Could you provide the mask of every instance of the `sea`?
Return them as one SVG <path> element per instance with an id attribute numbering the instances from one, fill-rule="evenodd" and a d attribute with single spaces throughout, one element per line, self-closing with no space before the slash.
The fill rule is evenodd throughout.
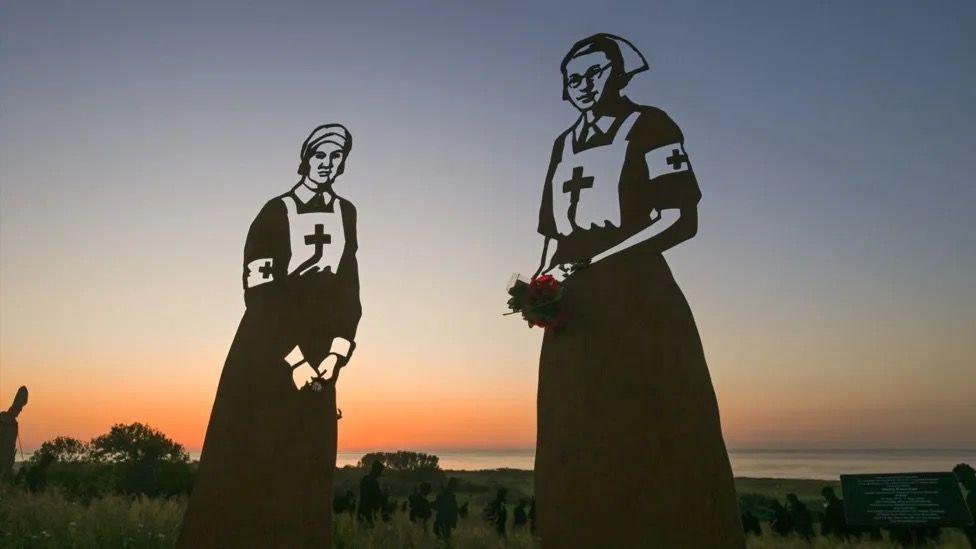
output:
<path id="1" fill-rule="evenodd" d="M 837 480 L 840 474 L 950 471 L 957 463 L 967 463 L 976 466 L 976 449 L 914 449 L 816 450 L 796 449 L 735 449 L 728 452 L 735 477 L 774 478 L 794 478 L 828 480 Z M 442 469 L 453 470 L 480 470 L 506 468 L 519 469 L 532 469 L 534 464 L 534 449 L 466 450 L 432 450 L 419 450 L 437 455 Z M 339 452 L 336 465 L 356 465 L 364 452 Z"/>

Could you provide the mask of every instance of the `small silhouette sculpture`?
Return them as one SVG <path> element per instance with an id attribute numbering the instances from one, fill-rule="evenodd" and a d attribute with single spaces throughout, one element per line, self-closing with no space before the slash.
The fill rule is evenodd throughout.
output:
<path id="1" fill-rule="evenodd" d="M 506 504 L 507 490 L 503 488 L 497 490 L 495 499 L 490 502 L 484 511 L 484 516 L 494 528 L 498 536 L 502 538 L 507 538 L 506 526 L 507 522 L 507 509 Z"/>
<path id="2" fill-rule="evenodd" d="M 456 497 L 457 483 L 457 479 L 452 477 L 448 481 L 439 492 L 434 503 L 434 507 L 436 515 L 433 527 L 435 535 L 440 539 L 445 541 L 450 539 L 453 531 L 457 526 L 459 514 L 459 509 Z M 464 507 L 467 510 L 467 501 Z"/>
<path id="3" fill-rule="evenodd" d="M 567 316 L 561 328 L 546 331 L 540 353 L 535 478 L 539 534 L 545 547 L 639 547 L 651 540 L 663 547 L 741 548 L 745 543 L 729 460 L 723 440 L 717 403 L 693 315 L 662 254 L 695 235 L 698 227 L 698 203 L 701 195 L 680 128 L 663 110 L 631 102 L 622 92 L 635 76 L 649 69 L 647 61 L 633 44 L 618 36 L 597 33 L 574 44 L 561 62 L 563 98 L 579 112 L 573 124 L 555 139 L 542 192 L 538 231 L 544 237 L 540 264 L 534 275 L 562 278 L 560 308 Z"/>
<path id="4" fill-rule="evenodd" d="M 22 470 L 24 481 L 29 492 L 36 492 L 40 491 L 47 485 L 49 468 L 58 460 L 54 454 L 44 452 L 37 458 L 25 464 Z"/>
<path id="5" fill-rule="evenodd" d="M 397 504 L 396 500 L 391 498 L 391 495 L 388 489 L 382 491 L 382 497 L 380 507 L 381 515 L 383 522 L 391 522 L 393 514 L 397 508 Z"/>
<path id="6" fill-rule="evenodd" d="M 10 407 L 6 411 L 0 412 L 0 480 L 12 476 L 16 453 L 19 429 L 17 418 L 28 401 L 28 389 L 22 385 L 17 391 Z"/>
<path id="7" fill-rule="evenodd" d="M 369 525 L 373 524 L 377 514 L 381 514 L 386 506 L 387 500 L 387 495 L 382 489 L 379 483 L 379 480 L 385 467 L 379 460 L 373 462 L 369 473 L 362 478 L 360 482 L 359 503 L 357 511 L 357 517 L 360 522 Z"/>
<path id="8" fill-rule="evenodd" d="M 805 540 L 809 542 L 814 537 L 813 522 L 811 514 L 808 508 L 794 493 L 787 494 L 787 508 L 794 531 Z"/>
<path id="9" fill-rule="evenodd" d="M 335 387 L 339 371 L 351 358 L 361 312 L 357 258 L 356 208 L 334 191 L 337 178 L 344 173 L 353 138 L 343 125 L 329 124 L 316 128 L 303 143 L 299 155 L 300 181 L 285 193 L 268 200 L 251 225 L 244 246 L 242 279 L 246 309 L 227 357 L 218 386 L 195 481 L 177 545 L 186 548 L 259 546 L 266 547 L 330 547 L 332 535 L 332 504 L 338 418 Z"/>
<path id="10" fill-rule="evenodd" d="M 967 491 L 966 502 L 972 517 L 976 519 L 976 471 L 972 466 L 962 463 L 953 468 L 953 472 L 956 476 L 959 482 Z M 971 547 L 976 548 L 976 520 L 973 524 L 967 525 L 964 529 Z"/>
<path id="11" fill-rule="evenodd" d="M 778 500 L 774 500 L 772 504 L 772 513 L 771 528 L 773 532 L 780 536 L 785 537 L 794 532 L 794 528 L 791 515 L 788 511 Z"/>
<path id="12" fill-rule="evenodd" d="M 836 494 L 833 488 L 829 486 L 825 486 L 822 490 L 821 493 L 825 500 L 823 519 L 821 523 L 821 535 L 826 536 L 838 537 L 846 540 L 850 536 L 844 512 L 843 501 Z"/>
<path id="13" fill-rule="evenodd" d="M 761 525 L 759 520 L 749 509 L 745 509 L 742 513 L 741 517 L 744 533 L 747 535 L 761 536 L 762 534 Z"/>
<path id="14" fill-rule="evenodd" d="M 513 512 L 513 528 L 522 528 L 526 525 L 528 518 L 526 508 L 528 501 L 524 498 L 519 500 L 519 502 Z"/>
<path id="15" fill-rule="evenodd" d="M 409 518 L 412 522 L 421 524 L 424 531 L 427 531 L 427 524 L 432 515 L 432 502 L 427 498 L 431 492 L 431 486 L 429 482 L 422 482 L 409 497 L 406 504 L 409 508 Z"/>
<path id="16" fill-rule="evenodd" d="M 333 502 L 333 511 L 335 515 L 346 513 L 352 514 L 356 512 L 356 499 L 355 495 L 351 490 L 347 490 L 344 495 L 334 497 Z"/>

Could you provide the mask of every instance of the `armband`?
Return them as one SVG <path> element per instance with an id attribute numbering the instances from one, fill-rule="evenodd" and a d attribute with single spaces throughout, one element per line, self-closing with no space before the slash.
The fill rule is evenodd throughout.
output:
<path id="1" fill-rule="evenodd" d="M 245 289 L 249 289 L 273 281 L 273 272 L 274 262 L 273 258 L 260 258 L 252 261 L 246 264 L 245 271 L 246 278 Z"/>

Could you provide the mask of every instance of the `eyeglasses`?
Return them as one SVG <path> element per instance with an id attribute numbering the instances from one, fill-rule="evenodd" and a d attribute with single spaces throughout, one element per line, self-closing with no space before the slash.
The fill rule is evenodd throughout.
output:
<path id="1" fill-rule="evenodd" d="M 591 68 L 582 75 L 576 74 L 570 75 L 567 79 L 567 85 L 571 88 L 577 88 L 581 86 L 584 80 L 592 82 L 595 79 L 602 75 L 613 63 L 609 62 L 605 65 Z"/>

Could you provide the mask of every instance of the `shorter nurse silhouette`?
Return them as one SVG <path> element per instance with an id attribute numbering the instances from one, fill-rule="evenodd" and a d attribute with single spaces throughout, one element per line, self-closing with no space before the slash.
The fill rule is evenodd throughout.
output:
<path id="1" fill-rule="evenodd" d="M 340 369 L 347 364 L 355 348 L 355 336 L 361 313 L 357 259 L 356 208 L 333 189 L 338 177 L 343 174 L 352 146 L 352 134 L 339 123 L 316 127 L 300 148 L 299 182 L 266 203 L 252 223 L 245 242 L 242 279 L 246 309 L 224 366 L 208 427 L 196 481 L 184 519 L 178 546 L 190 548 L 240 547 L 330 547 L 337 432 L 336 383 Z"/>

